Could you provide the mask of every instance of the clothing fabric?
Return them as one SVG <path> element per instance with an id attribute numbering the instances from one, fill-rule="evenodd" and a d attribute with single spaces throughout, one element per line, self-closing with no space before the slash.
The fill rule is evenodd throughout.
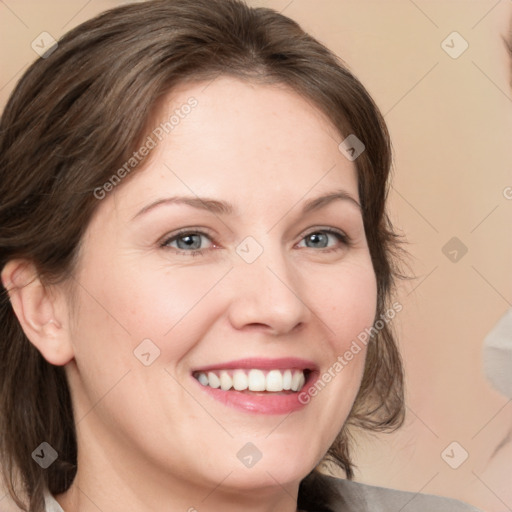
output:
<path id="1" fill-rule="evenodd" d="M 314 471 L 302 481 L 299 489 L 298 508 L 309 512 L 483 512 L 478 509 L 457 500 L 431 495 L 396 490 L 363 484 L 329 476 Z"/>
<path id="2" fill-rule="evenodd" d="M 45 512 L 64 512 L 62 508 L 52 495 L 48 492 L 45 496 Z"/>
<path id="3" fill-rule="evenodd" d="M 512 308 L 510 308 L 500 319 L 485 338 L 483 346 L 483 363 L 485 374 L 495 389 L 507 397 L 512 399 Z"/>
<path id="4" fill-rule="evenodd" d="M 457 500 L 431 495 L 408 492 L 367 485 L 329 476 L 314 471 L 301 482 L 298 499 L 298 509 L 309 512 L 483 512 L 478 509 Z M 46 512 L 65 512 L 52 495 L 47 494 L 45 498 Z"/>

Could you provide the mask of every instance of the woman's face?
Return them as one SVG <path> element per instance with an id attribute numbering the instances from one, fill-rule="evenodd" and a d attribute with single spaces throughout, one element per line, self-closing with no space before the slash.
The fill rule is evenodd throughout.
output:
<path id="1" fill-rule="evenodd" d="M 157 123 L 151 137 L 155 143 L 148 167 L 135 171 L 102 199 L 84 237 L 76 274 L 76 303 L 70 338 L 75 358 L 66 366 L 76 413 L 80 468 L 107 466 L 122 475 L 125 481 L 193 482 L 210 490 L 222 482 L 222 489 L 253 489 L 298 482 L 317 464 L 342 428 L 358 391 L 364 367 L 365 350 L 345 357 L 357 335 L 373 323 L 376 307 L 376 282 L 360 212 L 356 168 L 338 149 L 341 139 L 331 124 L 312 105 L 283 86 L 253 85 L 223 76 L 210 83 L 183 85 L 174 91 L 162 115 L 163 124 L 178 110 L 172 130 Z M 316 397 L 305 393 L 317 382 Z"/>

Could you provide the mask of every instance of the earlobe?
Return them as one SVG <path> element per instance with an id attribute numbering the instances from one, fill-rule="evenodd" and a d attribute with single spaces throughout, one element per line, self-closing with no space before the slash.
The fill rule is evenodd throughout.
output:
<path id="1" fill-rule="evenodd" d="M 69 333 L 68 319 L 66 301 L 64 297 L 53 289 L 44 285 L 39 277 L 34 264 L 26 260 L 11 260 L 5 266 L 1 274 L 3 286 L 8 292 L 11 304 L 21 326 L 26 336 L 48 362 L 55 365 L 66 365 L 73 357 L 73 350 Z"/>

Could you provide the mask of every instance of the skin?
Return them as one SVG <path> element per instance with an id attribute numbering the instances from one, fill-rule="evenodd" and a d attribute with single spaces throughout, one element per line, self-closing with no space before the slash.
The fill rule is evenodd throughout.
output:
<path id="1" fill-rule="evenodd" d="M 288 415 L 260 415 L 229 407 L 207 396 L 190 374 L 193 368 L 248 357 L 300 357 L 314 361 L 322 373 L 328 370 L 362 330 L 372 325 L 375 313 L 377 288 L 360 210 L 349 200 L 334 200 L 322 208 L 304 215 L 300 212 L 305 201 L 342 189 L 359 202 L 356 167 L 337 148 L 343 138 L 316 108 L 285 86 L 253 84 L 222 76 L 211 83 L 184 84 L 173 91 L 162 111 L 163 119 L 192 96 L 200 103 L 153 151 L 148 166 L 133 173 L 103 199 L 85 233 L 76 270 L 70 282 L 44 288 L 29 263 L 18 260 L 8 263 L 1 278 L 15 288 L 10 297 L 26 334 L 49 362 L 65 365 L 75 409 L 79 452 L 77 477 L 68 491 L 56 497 L 66 512 L 112 511 L 208 511 L 295 512 L 299 481 L 317 465 L 344 424 L 357 393 L 364 370 L 364 349 L 303 409 Z M 139 211 L 156 200 L 178 195 L 207 197 L 231 202 L 237 213 L 226 215 L 181 204 L 162 204 L 133 219 Z M 192 257 L 182 240 L 160 245 L 183 227 L 206 232 L 208 236 L 198 237 L 206 252 Z M 144 366 L 132 353 L 142 340 L 150 338 L 161 354 L 150 366 Z M 264 250 L 250 265 L 236 253 L 237 246 L 250 235 Z M 259 462 L 247 469 L 236 454 L 249 441 L 263 454 Z M 352 239 L 348 246 L 331 234 L 312 241 L 306 236 L 328 228 L 340 230 Z M 74 289 L 75 311 L 71 307 L 70 284 Z"/>

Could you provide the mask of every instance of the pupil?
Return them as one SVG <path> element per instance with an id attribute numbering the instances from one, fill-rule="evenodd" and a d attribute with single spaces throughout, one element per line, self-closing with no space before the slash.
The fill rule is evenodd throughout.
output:
<path id="1" fill-rule="evenodd" d="M 200 242 L 199 236 L 197 235 L 185 235 L 178 239 L 178 245 L 179 247 L 181 241 L 183 241 L 185 245 L 186 248 L 190 248 L 195 249 L 199 248 Z M 194 241 L 194 237 L 196 238 Z"/>
<path id="2" fill-rule="evenodd" d="M 327 246 L 325 244 L 327 241 L 327 235 L 322 233 L 314 233 L 309 236 L 309 240 L 314 244 L 318 244 L 319 242 L 321 243 L 322 241 L 325 242 L 322 246 L 323 247 Z"/>

